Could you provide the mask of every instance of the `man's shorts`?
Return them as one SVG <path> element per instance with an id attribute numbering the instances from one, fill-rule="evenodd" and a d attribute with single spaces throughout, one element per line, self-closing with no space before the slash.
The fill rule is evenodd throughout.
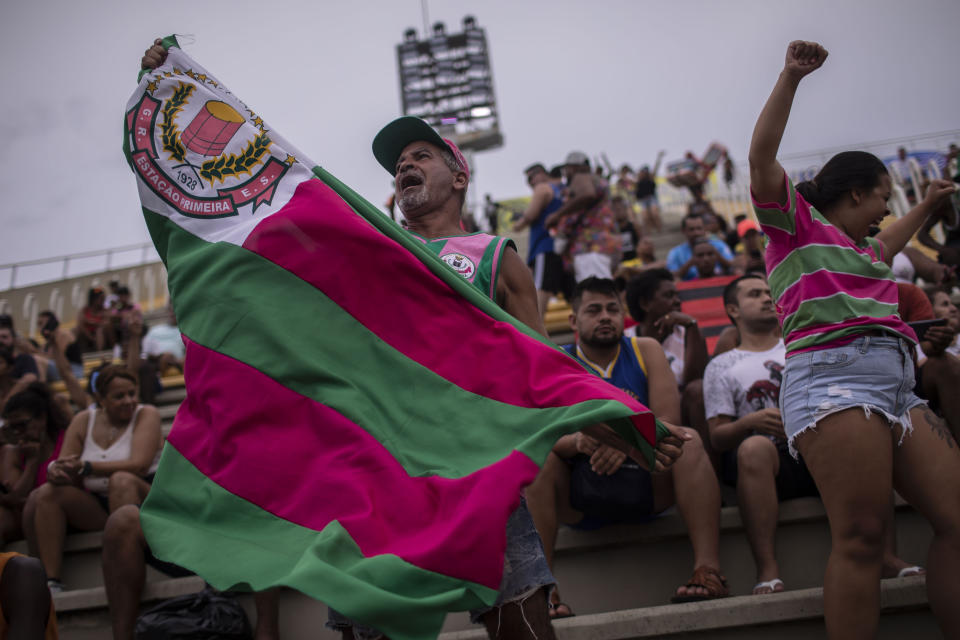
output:
<path id="1" fill-rule="evenodd" d="M 778 502 L 796 498 L 819 495 L 817 487 L 802 458 L 794 459 L 784 447 L 778 447 L 779 463 L 779 471 L 775 479 Z M 737 462 L 737 449 L 722 453 L 722 479 L 725 484 L 733 487 L 737 486 L 738 473 Z"/>
<path id="2" fill-rule="evenodd" d="M 659 202 L 656 193 L 642 198 L 639 203 L 644 209 L 648 209 L 654 206 L 659 206 Z"/>
<path id="3" fill-rule="evenodd" d="M 787 357 L 780 394 L 780 407 L 790 452 L 795 458 L 798 454 L 794 445 L 795 437 L 809 429 L 815 429 L 817 422 L 830 415 L 851 408 L 862 408 L 868 418 L 873 411 L 885 417 L 891 426 L 901 425 L 900 441 L 913 430 L 909 410 L 925 403 L 914 393 L 915 377 L 913 360 L 911 355 L 912 343 L 892 335 L 877 336 L 869 335 L 858 337 L 848 344 L 830 348 L 800 353 Z"/>
<path id="4" fill-rule="evenodd" d="M 610 255 L 597 252 L 589 252 L 573 256 L 574 277 L 577 283 L 591 276 L 599 278 L 612 278 L 613 259 Z"/>
<path id="5" fill-rule="evenodd" d="M 589 457 L 583 454 L 579 454 L 565 461 L 571 470 L 571 506 L 584 514 L 581 521 L 568 525 L 575 529 L 584 530 L 592 530 L 615 524 L 637 524 L 654 520 L 658 516 L 654 510 L 654 498 L 652 476 L 648 471 L 630 462 L 612 475 L 602 476 L 587 468 L 589 464 Z M 607 498 L 598 500 L 591 505 L 591 494 L 603 493 Z M 580 487 L 581 480 L 588 486 Z"/>
<path id="6" fill-rule="evenodd" d="M 485 614 L 500 606 L 514 601 L 523 600 L 544 587 L 552 587 L 555 581 L 545 557 L 541 540 L 525 502 L 524 500 L 508 519 L 506 529 L 507 544 L 505 554 L 504 570 L 497 599 L 493 605 L 471 610 L 470 618 L 473 623 L 479 623 Z M 355 640 L 372 640 L 384 635 L 374 628 L 354 622 L 330 607 L 326 628 L 340 631 L 351 627 Z M 547 598 L 547 591 L 543 590 L 543 596 Z"/>
<path id="7" fill-rule="evenodd" d="M 557 254 L 552 252 L 542 252 L 537 255 L 528 264 L 532 272 L 536 289 L 556 294 L 563 291 L 563 282 L 565 274 L 561 257 Z"/>

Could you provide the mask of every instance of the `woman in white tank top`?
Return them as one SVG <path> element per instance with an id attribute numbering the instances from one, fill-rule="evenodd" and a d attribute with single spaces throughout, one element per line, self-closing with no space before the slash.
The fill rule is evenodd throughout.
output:
<path id="1" fill-rule="evenodd" d="M 158 464 L 162 439 L 159 414 L 154 406 L 138 404 L 137 379 L 124 366 L 108 366 L 99 371 L 94 390 L 98 404 L 78 413 L 67 429 L 59 458 L 48 466 L 47 482 L 33 491 L 24 510 L 24 529 L 32 548 L 36 549 L 54 588 L 63 588 L 59 581 L 64 541 L 67 525 L 84 531 L 102 530 L 109 513 L 126 504 L 142 504 L 149 489 L 148 481 Z"/>

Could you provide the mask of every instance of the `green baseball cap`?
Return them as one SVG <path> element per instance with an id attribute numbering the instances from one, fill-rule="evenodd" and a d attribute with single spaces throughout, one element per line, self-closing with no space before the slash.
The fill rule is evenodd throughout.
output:
<path id="1" fill-rule="evenodd" d="M 392 175 L 396 176 L 396 163 L 401 153 L 405 147 L 413 142 L 422 141 L 428 142 L 442 148 L 446 147 L 450 150 L 457 164 L 467 175 L 468 181 L 470 176 L 470 170 L 465 158 L 460 150 L 452 141 L 442 138 L 438 132 L 426 122 L 420 118 L 412 116 L 402 116 L 389 123 L 381 129 L 375 137 L 372 144 L 373 153 L 378 162 Z"/>

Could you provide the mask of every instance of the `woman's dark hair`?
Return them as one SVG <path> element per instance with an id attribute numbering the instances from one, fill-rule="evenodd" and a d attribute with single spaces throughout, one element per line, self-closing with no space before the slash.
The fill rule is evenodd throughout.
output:
<path id="1" fill-rule="evenodd" d="M 131 374 L 127 367 L 123 365 L 106 364 L 92 371 L 89 378 L 88 387 L 88 391 L 95 396 L 102 397 L 111 382 L 118 378 L 123 378 L 128 380 L 136 385 L 137 381 L 135 376 Z"/>
<path id="2" fill-rule="evenodd" d="M 796 185 L 796 189 L 808 203 L 821 212 L 828 210 L 850 192 L 855 189 L 867 191 L 878 186 L 881 176 L 888 173 L 886 166 L 875 155 L 862 151 L 845 151 L 835 155 L 826 163 L 812 180 L 802 182 Z"/>
<path id="3" fill-rule="evenodd" d="M 950 297 L 950 292 L 948 288 L 943 286 L 934 286 L 925 288 L 923 290 L 927 297 L 932 306 L 933 305 L 937 293 L 943 293 Z"/>
<path id="4" fill-rule="evenodd" d="M 61 430 L 65 429 L 69 422 L 69 418 L 56 402 L 52 393 L 44 383 L 33 382 L 24 389 L 10 397 L 3 409 L 3 417 L 6 418 L 13 413 L 19 411 L 26 411 L 33 417 L 44 415 L 46 419 L 46 429 L 48 437 L 55 442 Z"/>
<path id="5" fill-rule="evenodd" d="M 674 276 L 670 271 L 664 268 L 653 268 L 645 271 L 630 280 L 627 284 L 625 297 L 627 306 L 631 316 L 638 322 L 643 322 L 645 313 L 640 303 L 649 302 L 658 291 L 663 281 L 674 281 Z"/>

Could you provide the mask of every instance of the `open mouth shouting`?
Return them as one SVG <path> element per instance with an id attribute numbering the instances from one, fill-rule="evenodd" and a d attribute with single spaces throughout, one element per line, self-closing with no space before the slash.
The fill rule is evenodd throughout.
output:
<path id="1" fill-rule="evenodd" d="M 409 172 L 400 177 L 398 183 L 401 193 L 405 192 L 407 189 L 424 185 L 424 179 L 419 175 L 413 172 Z"/>

